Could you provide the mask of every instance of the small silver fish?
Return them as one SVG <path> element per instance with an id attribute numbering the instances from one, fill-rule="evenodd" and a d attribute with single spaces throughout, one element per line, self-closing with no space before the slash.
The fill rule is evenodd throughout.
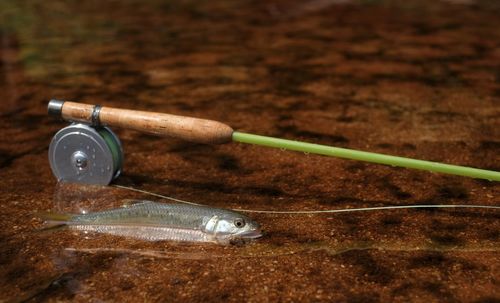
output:
<path id="1" fill-rule="evenodd" d="M 97 232 L 152 241 L 168 240 L 194 242 L 210 242 L 222 244 L 228 244 L 234 241 L 257 238 L 262 235 L 259 224 L 248 217 L 233 211 L 203 206 L 179 204 L 168 204 L 149 201 L 135 201 L 136 203 L 120 208 L 84 214 L 56 214 L 50 213 L 42 215 L 48 224 L 55 226 L 65 226 L 76 230 Z"/>

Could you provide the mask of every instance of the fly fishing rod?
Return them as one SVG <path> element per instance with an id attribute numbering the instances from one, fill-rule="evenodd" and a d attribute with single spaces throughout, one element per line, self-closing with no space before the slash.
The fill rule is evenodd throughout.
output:
<path id="1" fill-rule="evenodd" d="M 110 130 L 109 126 L 129 129 L 160 136 L 177 138 L 196 143 L 211 144 L 221 144 L 235 142 L 251 144 L 360 161 L 469 177 L 494 181 L 500 181 L 500 172 L 456 165 L 421 160 L 310 143 L 258 135 L 235 131 L 230 126 L 217 121 L 160 113 L 113 108 L 67 101 L 51 100 L 48 105 L 49 114 L 74 123 L 59 131 L 54 137 L 49 148 L 49 160 L 53 173 L 59 181 L 107 185 L 121 173 L 123 160 L 123 151 L 118 137 Z"/>

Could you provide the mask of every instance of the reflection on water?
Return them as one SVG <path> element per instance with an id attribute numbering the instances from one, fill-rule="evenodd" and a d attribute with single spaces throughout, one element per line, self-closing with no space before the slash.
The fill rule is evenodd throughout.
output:
<path id="1" fill-rule="evenodd" d="M 132 200 L 151 200 L 148 192 L 140 191 L 133 192 L 122 189 L 120 186 L 109 186 L 82 184 L 62 182 L 58 182 L 54 187 L 51 209 L 55 212 L 81 214 L 99 211 L 121 207 L 126 205 Z"/>
<path id="2" fill-rule="evenodd" d="M 262 258 L 269 258 L 322 251 L 332 256 L 338 255 L 352 251 L 375 250 L 398 252 L 417 252 L 421 251 L 426 252 L 498 252 L 500 249 L 496 243 L 473 243 L 454 247 L 435 245 L 424 243 L 416 246 L 412 246 L 402 242 L 380 244 L 370 243 L 340 243 L 333 241 L 325 241 L 320 243 L 302 244 L 291 244 L 284 247 L 277 247 L 273 245 L 256 243 L 249 244 L 244 247 L 240 247 L 233 249 L 226 249 L 226 253 L 222 254 L 210 251 L 210 249 L 202 249 L 195 247 L 184 246 L 180 251 L 154 250 L 119 248 L 79 248 L 69 247 L 64 249 L 65 252 L 87 254 L 103 254 L 110 253 L 120 255 L 129 255 L 132 257 L 143 257 L 148 258 L 193 260 L 216 259 Z"/>
<path id="3" fill-rule="evenodd" d="M 53 212 L 64 213 L 82 214 L 108 208 L 112 208 L 117 198 L 114 194 L 114 192 L 109 190 L 109 187 L 96 185 L 85 185 L 60 182 L 55 186 L 53 198 Z"/>

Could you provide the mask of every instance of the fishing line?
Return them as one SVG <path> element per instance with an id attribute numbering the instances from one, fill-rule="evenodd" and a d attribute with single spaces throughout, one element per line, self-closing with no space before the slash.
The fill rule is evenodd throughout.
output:
<path id="1" fill-rule="evenodd" d="M 384 210 L 403 209 L 446 208 L 469 208 L 492 209 L 500 209 L 500 206 L 480 205 L 467 205 L 461 204 L 457 205 L 449 204 L 434 205 L 430 204 L 425 204 L 421 205 L 414 205 L 392 206 L 369 207 L 359 208 L 336 209 L 324 210 L 296 211 L 285 211 L 263 210 L 256 210 L 236 208 L 231 210 L 236 211 L 251 213 L 283 214 L 314 214 L 333 213 L 352 212 L 369 211 Z M 176 202 L 194 205 L 204 205 L 196 203 L 178 199 L 171 197 L 125 186 L 113 184 L 112 186 L 119 188 L 142 193 L 161 198 L 174 201 Z"/>
<path id="2" fill-rule="evenodd" d="M 392 206 L 371 207 L 359 208 L 338 209 L 328 210 L 323 210 L 301 211 L 283 211 L 261 210 L 235 209 L 231 209 L 235 211 L 254 213 L 259 213 L 282 214 L 310 214 L 333 213 L 350 212 L 369 211 L 382 210 L 399 209 L 432 208 L 472 208 L 495 209 L 500 209 L 500 206 L 476 205 L 451 205 L 414 205 Z"/>

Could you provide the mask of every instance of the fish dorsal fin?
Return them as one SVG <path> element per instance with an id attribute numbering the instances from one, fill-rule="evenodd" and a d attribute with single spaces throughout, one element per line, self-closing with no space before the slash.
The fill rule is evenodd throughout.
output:
<path id="1" fill-rule="evenodd" d="M 140 206 L 152 204 L 156 203 L 152 201 L 143 200 L 129 199 L 125 199 L 121 201 L 123 202 L 122 206 L 124 208 L 135 207 Z"/>

